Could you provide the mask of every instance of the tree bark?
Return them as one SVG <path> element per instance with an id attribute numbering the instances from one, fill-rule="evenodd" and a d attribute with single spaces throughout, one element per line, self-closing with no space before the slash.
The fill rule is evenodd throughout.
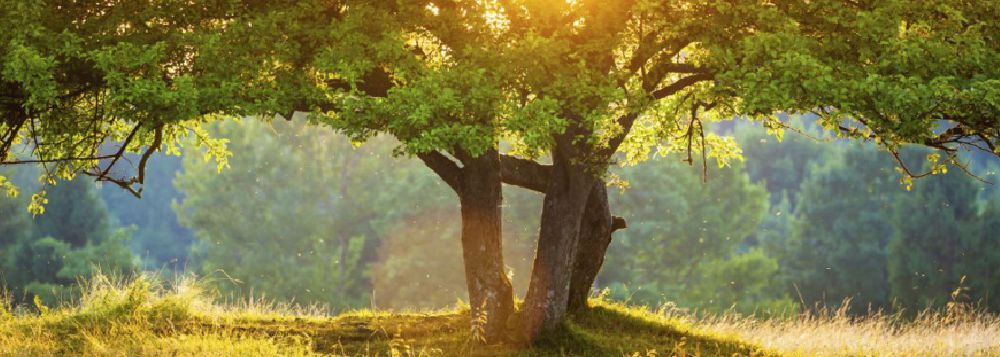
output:
<path id="1" fill-rule="evenodd" d="M 611 234 L 616 230 L 626 228 L 626 222 L 623 218 L 611 215 L 605 182 L 596 181 L 587 201 L 580 228 L 578 247 L 570 289 L 568 307 L 570 311 L 586 307 L 586 302 L 591 289 L 602 266 L 607 249 L 611 241 Z M 502 178 L 504 183 L 518 186 L 542 193 L 546 192 L 552 167 L 528 160 L 502 155 Z"/>
<path id="2" fill-rule="evenodd" d="M 524 326 L 527 339 L 532 342 L 543 332 L 552 330 L 558 327 L 566 314 L 572 275 L 576 256 L 580 225 L 589 194 L 596 180 L 583 166 L 575 164 L 572 154 L 565 152 L 568 145 L 557 145 L 553 153 L 553 165 L 549 183 L 543 203 L 539 239 L 529 287 L 523 306 Z"/>
<path id="3" fill-rule="evenodd" d="M 506 274 L 502 254 L 502 231 L 501 227 L 502 209 L 502 189 L 499 154 L 493 149 L 476 158 L 461 153 L 457 155 L 463 165 L 460 169 L 452 160 L 439 153 L 421 154 L 421 159 L 455 190 L 459 197 L 461 206 L 463 255 L 469 298 L 472 334 L 475 339 L 485 343 L 496 343 L 505 337 L 507 322 L 514 310 L 512 286 Z"/>
<path id="4" fill-rule="evenodd" d="M 461 203 L 463 255 L 467 281 L 472 322 L 473 336 L 487 343 L 492 343 L 502 339 L 506 330 L 507 322 L 514 309 L 512 286 L 506 274 L 502 254 L 502 231 L 501 227 L 502 209 L 502 185 L 499 172 L 499 157 L 497 151 L 491 150 L 480 157 L 465 159 L 459 195 Z"/>
<path id="5" fill-rule="evenodd" d="M 580 227 L 578 247 L 571 281 L 568 305 L 569 310 L 577 310 L 586 307 L 587 299 L 599 271 L 603 263 L 606 251 L 611 241 L 612 225 L 612 218 L 609 207 L 606 187 L 603 182 L 596 182 L 590 192 Z"/>

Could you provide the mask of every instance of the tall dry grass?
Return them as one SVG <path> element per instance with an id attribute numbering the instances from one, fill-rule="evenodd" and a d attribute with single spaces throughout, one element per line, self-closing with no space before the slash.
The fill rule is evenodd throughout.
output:
<path id="1" fill-rule="evenodd" d="M 312 309 L 302 309 L 292 305 L 276 303 L 262 299 L 248 299 L 233 305 L 216 304 L 204 288 L 206 284 L 190 275 L 179 276 L 167 283 L 153 275 L 128 276 L 96 274 L 92 279 L 81 282 L 81 295 L 72 301 L 65 301 L 54 307 L 47 307 L 36 301 L 35 306 L 13 309 L 9 294 L 0 294 L 0 356 L 40 356 L 71 355 L 94 356 L 256 356 L 270 355 L 301 356 L 312 355 L 309 341 L 292 338 L 276 337 L 265 334 L 211 328 L 213 321 L 253 318 L 261 319 L 267 316 L 322 318 Z M 189 327 L 191 321 L 201 322 L 209 327 Z"/>
<path id="2" fill-rule="evenodd" d="M 728 314 L 698 317 L 694 323 L 700 328 L 753 343 L 784 355 L 799 356 L 1000 356 L 1000 316 L 965 305 L 957 304 L 943 310 L 924 310 L 912 318 L 897 314 L 872 313 L 861 316 L 851 315 L 846 308 L 832 310 L 822 309 L 790 317 L 761 318 Z"/>

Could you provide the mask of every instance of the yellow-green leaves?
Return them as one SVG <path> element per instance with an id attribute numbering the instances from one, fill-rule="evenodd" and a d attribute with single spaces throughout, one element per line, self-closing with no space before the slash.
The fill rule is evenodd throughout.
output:
<path id="1" fill-rule="evenodd" d="M 45 213 L 45 206 L 48 202 L 48 199 L 45 197 L 47 192 L 43 189 L 38 192 L 33 194 L 32 195 L 30 202 L 27 208 L 28 212 L 34 215 L 39 215 Z"/>
<path id="2" fill-rule="evenodd" d="M 190 127 L 190 136 L 196 149 L 202 149 L 202 160 L 206 162 L 214 160 L 216 164 L 216 171 L 220 172 L 228 166 L 228 161 L 232 154 L 227 148 L 229 138 L 221 138 L 213 137 L 203 126 L 198 125 Z"/>
<path id="3" fill-rule="evenodd" d="M 899 179 L 900 184 L 904 186 L 907 191 L 911 191 L 913 187 L 913 176 L 908 173 L 902 168 L 896 167 L 896 171 L 901 174 L 900 181 Z"/>
<path id="4" fill-rule="evenodd" d="M 931 153 L 926 156 L 926 159 L 931 166 L 931 171 L 930 169 L 931 174 L 947 174 L 947 165 L 941 161 L 941 155 L 938 153 Z"/>
<path id="5" fill-rule="evenodd" d="M 2 79 L 18 83 L 29 94 L 24 103 L 27 110 L 34 111 L 41 110 L 55 101 L 58 94 L 58 88 L 54 78 L 53 68 L 56 64 L 55 59 L 40 52 L 34 48 L 16 42 L 11 44 L 9 51 L 3 58 L 2 69 Z"/>
<path id="6" fill-rule="evenodd" d="M 9 180 L 6 176 L 0 175 L 0 191 L 4 191 L 7 197 L 13 198 L 18 196 L 19 192 L 18 188 Z"/>

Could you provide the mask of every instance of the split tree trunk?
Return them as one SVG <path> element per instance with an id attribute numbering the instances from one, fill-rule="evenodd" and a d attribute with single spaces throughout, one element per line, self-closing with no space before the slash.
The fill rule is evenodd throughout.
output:
<path id="1" fill-rule="evenodd" d="M 561 150 L 558 144 L 553 153 L 553 167 L 543 204 L 539 239 L 529 287 L 523 306 L 524 324 L 526 336 L 529 341 L 534 341 L 540 333 L 552 330 L 559 326 L 567 311 L 571 281 L 573 273 L 581 222 L 589 194 L 596 180 L 585 168 L 574 164 L 571 156 Z"/>
<path id="2" fill-rule="evenodd" d="M 472 157 L 463 153 L 458 154 L 463 166 L 459 167 L 453 160 L 440 153 L 435 152 L 419 155 L 426 165 L 436 172 L 459 196 L 461 206 L 463 255 L 472 321 L 471 328 L 474 338 L 485 343 L 493 343 L 501 341 L 505 335 L 507 322 L 514 310 L 512 286 L 506 274 L 502 255 L 501 210 L 502 198 L 499 153 L 493 149 L 478 157 Z"/>
<path id="3" fill-rule="evenodd" d="M 623 218 L 611 215 L 605 182 L 598 180 L 594 184 L 586 205 L 580 228 L 577 251 L 570 289 L 568 307 L 570 311 L 586 307 L 586 302 L 591 289 L 602 266 L 606 252 L 611 240 L 611 234 L 617 230 L 626 228 L 626 222 Z M 552 166 L 540 164 L 534 161 L 504 155 L 501 159 L 502 163 L 502 178 L 504 183 L 513 185 L 545 194 L 548 188 L 549 178 L 551 176 Z"/>

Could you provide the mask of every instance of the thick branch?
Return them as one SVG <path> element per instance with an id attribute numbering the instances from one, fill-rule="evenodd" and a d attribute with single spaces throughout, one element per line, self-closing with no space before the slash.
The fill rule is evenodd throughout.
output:
<path id="1" fill-rule="evenodd" d="M 108 154 L 110 155 L 80 157 L 64 157 L 53 159 L 38 159 L 16 160 L 7 161 L 7 160 L 0 161 L 0 165 L 15 165 L 34 164 L 55 163 L 75 161 L 90 161 L 110 159 L 114 158 L 116 156 Z"/>
<path id="2" fill-rule="evenodd" d="M 421 153 L 417 155 L 425 164 L 429 168 L 433 171 L 455 191 L 459 193 L 461 178 L 461 170 L 455 162 L 447 157 L 443 154 L 437 151 L 433 151 L 425 153 Z"/>
<path id="3" fill-rule="evenodd" d="M 540 164 L 532 160 L 523 159 L 507 155 L 500 155 L 501 167 L 501 178 L 504 183 L 518 186 L 541 193 L 545 193 L 548 186 L 548 182 L 551 175 L 552 166 Z"/>
<path id="4" fill-rule="evenodd" d="M 696 83 L 703 81 L 714 79 L 714 74 L 710 73 L 697 73 L 682 78 L 664 87 L 652 92 L 651 95 L 654 99 L 662 99 L 672 95 Z"/>

